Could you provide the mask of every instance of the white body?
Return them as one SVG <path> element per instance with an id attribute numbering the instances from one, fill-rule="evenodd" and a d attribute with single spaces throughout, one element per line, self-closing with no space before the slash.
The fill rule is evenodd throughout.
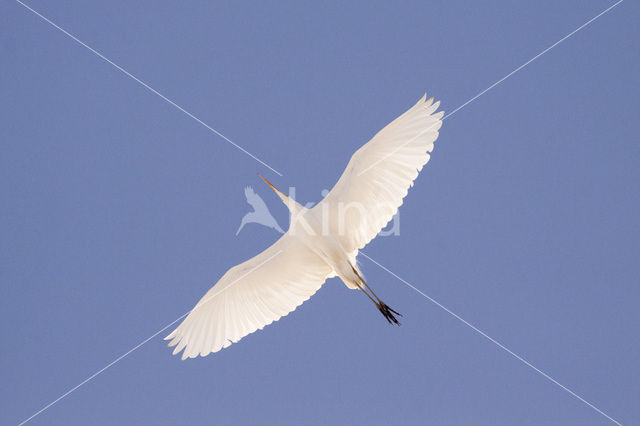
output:
<path id="1" fill-rule="evenodd" d="M 359 280 L 362 275 L 356 263 L 357 250 L 348 253 L 337 237 L 331 232 L 329 224 L 331 220 L 327 215 L 326 209 L 316 207 L 311 209 L 307 209 L 290 198 L 289 201 L 295 206 L 289 209 L 292 214 L 292 221 L 288 232 L 291 238 L 296 238 L 331 267 L 332 272 L 327 278 L 334 276 L 339 276 L 347 287 L 354 289 L 359 288 Z"/>
<path id="2" fill-rule="evenodd" d="M 425 95 L 418 103 L 388 125 L 354 153 L 341 177 L 325 199 L 311 209 L 307 209 L 270 185 L 291 211 L 291 227 L 277 242 L 253 258 L 230 269 L 204 296 L 180 325 L 168 337 L 170 346 L 175 346 L 174 355 L 185 349 L 182 358 L 204 356 L 228 346 L 255 331 L 286 315 L 314 294 L 328 278 L 337 275 L 351 289 L 362 288 L 362 276 L 355 261 L 358 251 L 376 236 L 393 217 L 423 166 L 428 161 L 441 124 L 442 112 L 435 113 L 439 105 Z"/>

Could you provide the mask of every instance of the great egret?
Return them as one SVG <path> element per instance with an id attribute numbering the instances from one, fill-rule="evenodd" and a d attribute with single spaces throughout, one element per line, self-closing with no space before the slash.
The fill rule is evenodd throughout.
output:
<path id="1" fill-rule="evenodd" d="M 393 217 L 423 166 L 427 163 L 439 130 L 444 112 L 434 113 L 440 104 L 425 95 L 411 108 L 388 125 L 354 153 L 340 179 L 322 201 L 310 209 L 304 207 L 263 179 L 287 206 L 291 213 L 290 228 L 277 242 L 253 258 L 230 269 L 203 297 L 179 326 L 165 338 L 176 354 L 183 350 L 182 359 L 208 355 L 237 342 L 243 337 L 285 316 L 313 295 L 329 277 L 338 276 L 348 288 L 361 290 L 376 306 L 390 324 L 399 324 L 396 315 L 401 315 L 381 301 L 366 283 L 356 261 L 357 252 L 374 238 Z"/>

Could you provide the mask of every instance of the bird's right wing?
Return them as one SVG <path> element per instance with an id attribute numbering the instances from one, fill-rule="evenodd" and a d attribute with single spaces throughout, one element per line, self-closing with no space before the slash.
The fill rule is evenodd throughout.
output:
<path id="1" fill-rule="evenodd" d="M 253 258 L 230 269 L 205 295 L 197 304 L 185 319 L 165 340 L 171 339 L 169 346 L 177 345 L 173 354 L 180 353 L 184 348 L 183 359 L 216 352 L 238 341 L 243 337 L 277 320 L 291 312 L 308 299 L 319 289 L 332 272 L 332 268 L 310 249 L 292 235 L 285 234 L 273 245 Z"/>

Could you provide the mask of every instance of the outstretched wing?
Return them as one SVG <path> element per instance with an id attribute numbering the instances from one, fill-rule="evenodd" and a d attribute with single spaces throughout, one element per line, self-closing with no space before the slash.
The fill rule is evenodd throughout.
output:
<path id="1" fill-rule="evenodd" d="M 330 215 L 328 222 L 331 232 L 337 236 L 347 252 L 362 248 L 376 236 L 393 217 L 423 166 L 427 163 L 439 130 L 444 112 L 435 113 L 440 102 L 433 103 L 433 98 L 425 101 L 426 95 L 415 105 L 384 128 L 353 154 L 345 170 L 336 184 L 330 192 L 315 208 Z"/>
<path id="2" fill-rule="evenodd" d="M 230 269 L 203 297 L 184 320 L 165 340 L 171 339 L 169 346 L 177 345 L 173 353 L 177 354 L 184 349 L 182 359 L 206 355 L 212 352 L 216 352 L 238 341 L 243 337 L 277 320 L 291 312 L 308 299 L 318 290 L 332 271 L 329 265 L 297 239 L 286 233 L 274 244 L 253 258 Z"/>

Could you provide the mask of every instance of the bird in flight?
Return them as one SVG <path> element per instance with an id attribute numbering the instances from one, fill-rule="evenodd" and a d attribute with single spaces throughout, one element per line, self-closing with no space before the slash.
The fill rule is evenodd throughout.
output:
<path id="1" fill-rule="evenodd" d="M 237 236 L 246 223 L 257 223 L 273 229 L 283 234 L 284 232 L 270 212 L 262 198 L 249 186 L 245 188 L 245 196 L 248 203 L 253 207 L 254 211 L 245 214 L 241 221 L 241 223 L 236 233 Z"/>
<path id="2" fill-rule="evenodd" d="M 249 334 L 270 324 L 291 312 L 314 294 L 328 278 L 338 276 L 348 288 L 361 291 L 371 300 L 390 324 L 400 324 L 396 316 L 402 316 L 383 302 L 365 281 L 356 261 L 357 252 L 364 247 L 387 225 L 399 208 L 422 167 L 428 162 L 442 123 L 443 111 L 436 112 L 440 104 L 425 95 L 412 107 L 385 127 L 353 154 L 338 182 L 322 201 L 308 209 L 277 189 L 262 177 L 291 211 L 290 228 L 271 246 L 254 257 L 228 270 L 194 307 L 180 325 L 165 338 L 174 349 L 173 354 L 183 352 L 182 359 L 204 356 L 227 347 Z"/>

